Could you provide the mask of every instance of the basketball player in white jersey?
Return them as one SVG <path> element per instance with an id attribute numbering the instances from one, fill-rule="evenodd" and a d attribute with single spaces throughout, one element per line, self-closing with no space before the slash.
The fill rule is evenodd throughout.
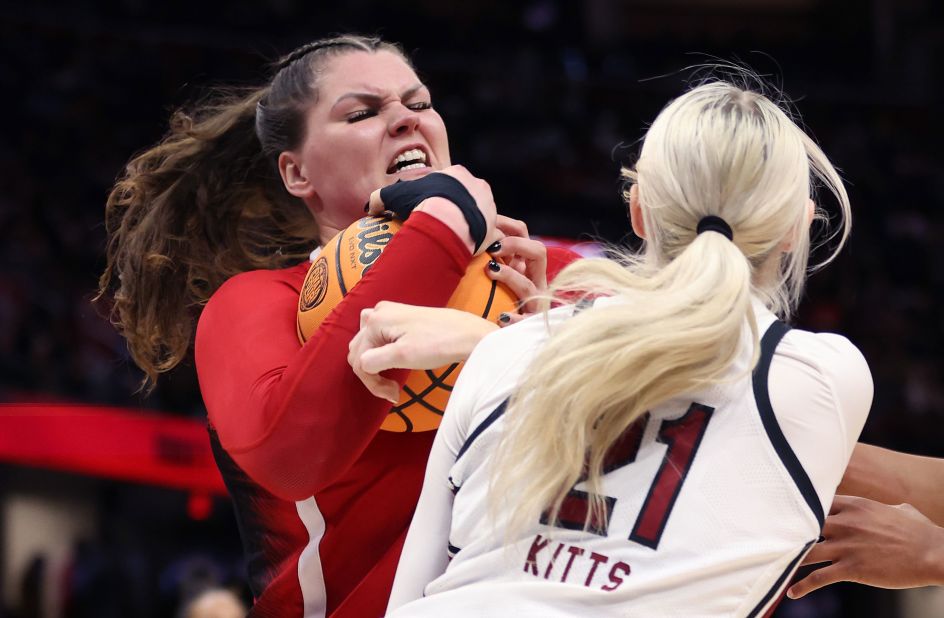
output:
<path id="1" fill-rule="evenodd" d="M 649 129 L 635 170 L 624 170 L 633 229 L 646 240 L 644 252 L 619 263 L 602 260 L 580 261 L 563 272 L 554 286 L 568 298 L 587 291 L 584 302 L 558 307 L 487 336 L 474 350 L 455 388 L 431 454 L 422 495 L 405 545 L 389 606 L 390 616 L 764 616 L 775 606 L 797 565 L 817 539 L 827 510 L 871 405 L 872 377 L 860 352 L 842 336 L 792 330 L 776 316 L 788 317 L 800 298 L 809 259 L 813 182 L 828 186 L 842 210 L 836 251 L 849 235 L 849 202 L 839 176 L 823 153 L 780 108 L 763 96 L 720 81 L 699 86 L 666 106 Z"/>

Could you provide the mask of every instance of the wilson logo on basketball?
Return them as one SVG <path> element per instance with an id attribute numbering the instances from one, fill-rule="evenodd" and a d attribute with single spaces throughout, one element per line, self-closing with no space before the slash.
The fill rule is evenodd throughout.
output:
<path id="1" fill-rule="evenodd" d="M 358 226 L 360 230 L 356 236 L 358 242 L 357 247 L 358 259 L 363 267 L 362 275 L 367 271 L 380 255 L 393 236 L 393 231 L 390 231 L 389 218 L 364 218 L 359 221 Z"/>
<path id="2" fill-rule="evenodd" d="M 317 261 L 311 265 L 300 294 L 299 307 L 296 318 L 296 330 L 300 344 L 306 344 L 323 322 L 377 260 L 401 226 L 400 222 L 384 217 L 367 217 L 351 225 L 325 244 Z M 429 370 L 418 370 L 410 372 L 401 390 L 397 404 L 392 406 L 380 429 L 385 431 L 402 432 L 434 431 L 439 425 L 454 383 L 461 369 L 461 364 L 452 364 Z M 446 305 L 494 321 L 502 312 L 514 310 L 517 300 L 508 288 L 486 276 L 486 266 L 490 258 L 486 253 L 473 258 Z"/>
<path id="3" fill-rule="evenodd" d="M 311 267 L 304 283 L 300 296 L 299 311 L 309 311 L 317 306 L 324 300 L 328 282 L 328 271 L 327 262 L 324 257 L 320 257 Z"/>

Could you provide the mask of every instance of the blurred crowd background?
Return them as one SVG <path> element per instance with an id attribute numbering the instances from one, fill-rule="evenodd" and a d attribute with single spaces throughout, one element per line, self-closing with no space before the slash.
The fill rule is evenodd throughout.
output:
<path id="1" fill-rule="evenodd" d="M 624 241 L 629 230 L 620 197 L 619 166 L 632 162 L 647 122 L 693 78 L 692 66 L 727 60 L 747 64 L 784 92 L 847 182 L 855 213 L 852 242 L 833 266 L 812 278 L 797 323 L 804 328 L 841 332 L 858 344 L 869 361 L 875 382 L 875 403 L 863 440 L 928 456 L 944 454 L 944 364 L 941 360 L 944 293 L 943 217 L 944 195 L 944 4 L 930 0 L 588 0 L 367 2 L 213 1 L 80 0 L 0 4 L 0 113 L 4 119 L 0 143 L 0 401 L 90 402 L 200 418 L 204 415 L 191 363 L 171 372 L 148 397 L 136 392 L 141 376 L 129 360 L 123 341 L 90 303 L 103 262 L 103 206 L 108 189 L 131 155 L 161 138 L 171 111 L 207 93 L 214 84 L 254 85 L 265 80 L 267 63 L 310 39 L 346 30 L 380 35 L 403 44 L 414 60 L 449 128 L 453 158 L 490 182 L 501 211 L 527 221 L 533 234 L 579 240 Z M 195 587 L 227 586 L 246 598 L 237 532 L 227 503 L 215 498 L 209 516 L 194 517 L 183 493 L 0 464 L 0 497 L 37 484 L 92 496 L 98 508 L 88 537 L 69 550 L 69 567 L 51 579 L 39 554 L 26 570 L 1 573 L 7 582 L 0 617 L 51 615 L 37 606 L 41 587 L 57 581 L 61 616 L 172 616 Z M 901 595 L 844 584 L 779 608 L 778 617 L 908 616 Z"/>

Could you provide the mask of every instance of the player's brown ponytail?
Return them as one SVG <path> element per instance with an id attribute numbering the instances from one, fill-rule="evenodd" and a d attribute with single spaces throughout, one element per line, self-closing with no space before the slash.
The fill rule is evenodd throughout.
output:
<path id="1" fill-rule="evenodd" d="M 345 52 L 389 50 L 404 56 L 396 46 L 371 37 L 341 36 L 309 43 L 278 61 L 272 81 L 262 88 L 245 91 L 220 91 L 190 111 L 177 111 L 171 118 L 169 133 L 156 145 L 132 158 L 107 198 L 105 220 L 108 237 L 106 268 L 100 278 L 97 300 L 106 304 L 114 322 L 126 339 L 133 359 L 145 373 L 145 384 L 152 387 L 158 375 L 176 366 L 188 352 L 200 308 L 227 278 L 244 271 L 263 268 L 279 268 L 303 260 L 317 239 L 317 227 L 304 204 L 285 190 L 275 164 L 280 153 L 298 147 L 305 134 L 305 112 L 317 99 L 317 72 L 325 58 Z"/>

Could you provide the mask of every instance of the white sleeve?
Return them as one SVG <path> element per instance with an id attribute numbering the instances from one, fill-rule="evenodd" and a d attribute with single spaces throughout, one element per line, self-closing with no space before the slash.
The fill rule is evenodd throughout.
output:
<path id="1" fill-rule="evenodd" d="M 828 513 L 832 500 L 866 420 L 872 402 L 873 384 L 868 364 L 859 350 L 847 339 L 839 335 L 792 330 L 784 338 L 777 351 L 771 367 L 768 381 L 772 407 L 786 439 L 813 483 L 824 509 Z"/>
<path id="2" fill-rule="evenodd" d="M 454 386 L 428 460 L 423 488 L 403 547 L 387 609 L 388 613 L 405 604 L 423 596 L 427 585 L 446 571 L 449 561 L 447 553 L 452 522 L 453 494 L 449 481 L 450 472 L 479 412 L 489 413 L 495 408 L 488 403 L 498 404 L 510 392 L 534 351 L 546 337 L 546 328 L 542 316 L 533 317 L 489 334 L 476 346 L 463 368 Z M 573 307 L 553 309 L 550 315 L 559 321 L 572 313 Z"/>
<path id="3" fill-rule="evenodd" d="M 475 367 L 468 362 L 456 382 L 432 447 L 426 470 L 422 491 L 403 547 L 387 609 L 388 613 L 398 607 L 423 596 L 426 586 L 445 571 L 449 561 L 447 552 L 452 518 L 453 493 L 449 483 L 449 473 L 468 432 L 477 393 Z"/>

